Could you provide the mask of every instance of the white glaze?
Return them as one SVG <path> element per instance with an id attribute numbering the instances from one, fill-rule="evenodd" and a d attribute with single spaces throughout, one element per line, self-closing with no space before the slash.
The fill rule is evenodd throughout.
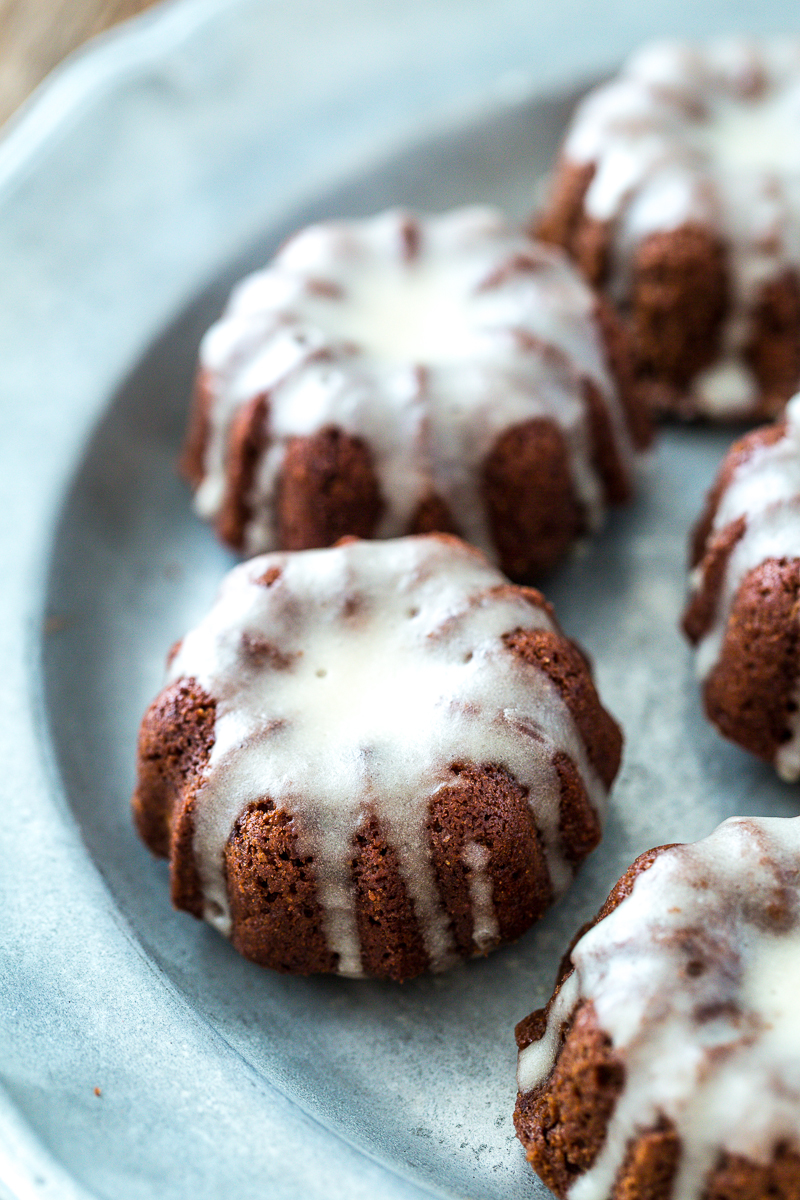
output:
<path id="1" fill-rule="evenodd" d="M 552 1007 L 542 1039 L 520 1052 L 518 1080 L 522 1093 L 545 1082 L 555 1062 L 563 1024 L 582 1002 L 592 1003 L 599 1027 L 608 1035 L 625 1072 L 625 1084 L 609 1123 L 607 1138 L 593 1166 L 570 1188 L 570 1200 L 607 1200 L 630 1143 L 666 1116 L 680 1139 L 680 1159 L 671 1194 L 674 1200 L 700 1200 L 709 1174 L 724 1150 L 766 1164 L 782 1140 L 800 1151 L 800 1026 L 795 1018 L 800 970 L 799 882 L 800 878 L 800 819 L 733 818 L 701 842 L 664 850 L 650 868 L 637 877 L 631 894 L 578 942 L 570 957 L 575 968 Z M 769 914 L 781 905 L 790 918 L 779 926 Z"/>
<path id="2" fill-rule="evenodd" d="M 595 163 L 595 172 L 584 199 L 587 213 L 601 222 L 614 222 L 610 291 L 621 305 L 627 304 L 632 256 L 647 235 L 695 222 L 718 230 L 728 249 L 733 303 L 723 331 L 722 368 L 703 372 L 693 382 L 693 397 L 698 410 L 712 416 L 737 416 L 756 401 L 756 382 L 741 355 L 752 333 L 751 311 L 763 286 L 789 268 L 800 269 L 800 40 L 748 38 L 715 40 L 702 49 L 678 42 L 652 43 L 631 59 L 618 79 L 589 96 L 580 107 L 563 149 L 567 159 L 578 164 Z"/>
<path id="3" fill-rule="evenodd" d="M 697 670 L 700 680 L 706 680 L 718 663 L 736 595 L 746 575 L 768 558 L 800 558 L 800 393 L 786 407 L 786 433 L 771 445 L 758 446 L 736 469 L 717 506 L 709 539 L 742 516 L 746 518 L 745 531 L 729 555 L 712 623 L 697 645 Z M 800 710 L 796 710 L 789 723 L 790 737 L 778 750 L 774 764 L 780 776 L 788 781 L 800 779 Z M 691 588 L 694 595 L 706 586 L 702 564 L 692 573 Z"/>
<path id="4" fill-rule="evenodd" d="M 786 433 L 772 444 L 757 447 L 737 469 L 720 499 L 713 521 L 713 530 L 718 531 L 742 516 L 749 516 L 760 510 L 789 501 L 800 494 L 800 394 L 789 402 L 785 411 Z"/>
<path id="5" fill-rule="evenodd" d="M 171 668 L 171 678 L 192 677 L 216 700 L 215 741 L 198 799 L 194 847 L 209 921 L 226 934 L 231 926 L 223 868 L 224 849 L 237 818 L 249 803 L 265 797 L 295 814 L 302 829 L 302 850 L 312 855 L 327 939 L 344 975 L 362 973 L 350 874 L 354 834 L 372 811 L 397 855 L 434 970 L 449 966 L 455 951 L 449 920 L 439 900 L 427 846 L 426 819 L 431 795 L 452 780 L 451 763 L 500 764 L 528 791 L 556 895 L 562 892 L 572 877 L 559 837 L 560 788 L 552 757 L 561 750 L 578 766 L 599 815 L 605 810 L 605 789 L 590 764 L 571 715 L 554 685 L 541 670 L 519 661 L 502 643 L 502 635 L 518 628 L 554 628 L 545 610 L 532 605 L 480 556 L 460 543 L 433 538 L 408 538 L 386 543 L 354 542 L 334 549 L 259 557 L 232 570 L 211 612 L 184 640 Z M 472 842 L 463 850 L 472 901 L 476 951 L 487 950 L 498 938 L 485 848 Z M 257 664 L 243 650 L 245 634 L 277 646 L 288 661 L 277 669 L 270 657 Z M 280 579 L 269 588 L 257 582 L 274 565 L 281 569 Z"/>
<path id="6" fill-rule="evenodd" d="M 469 870 L 469 885 L 473 927 L 473 941 L 478 952 L 486 951 L 499 942 L 500 933 L 492 896 L 492 881 L 487 869 L 491 857 L 487 847 L 475 842 L 469 842 L 464 849 L 462 857 Z"/>
<path id="7" fill-rule="evenodd" d="M 560 1042 L 560 1031 L 574 1011 L 580 997 L 578 976 L 573 972 L 565 980 L 553 1002 L 548 1017 L 547 1029 L 541 1038 L 532 1042 L 520 1052 L 518 1057 L 517 1080 L 518 1088 L 521 1093 L 526 1093 L 547 1078 L 554 1067 Z"/>
<path id="8" fill-rule="evenodd" d="M 794 705 L 794 714 L 789 725 L 790 737 L 779 748 L 775 758 L 775 767 L 778 774 L 785 782 L 796 782 L 800 777 L 800 716 L 800 679 L 796 684 L 791 698 Z"/>
<path id="9" fill-rule="evenodd" d="M 462 535 L 491 555 L 494 551 L 482 500 L 482 466 L 498 437 L 510 427 L 537 417 L 551 418 L 565 435 L 575 491 L 593 528 L 603 515 L 603 485 L 594 467 L 582 381 L 593 381 L 608 406 L 617 453 L 625 470 L 634 457 L 619 397 L 608 371 L 592 293 L 561 254 L 536 244 L 509 228 L 497 210 L 475 207 L 427 218 L 392 211 L 367 220 L 311 226 L 290 240 L 267 269 L 248 278 L 234 291 L 225 315 L 203 338 L 199 363 L 214 396 L 203 480 L 195 498 L 198 512 L 213 520 L 224 498 L 226 446 L 232 421 L 240 407 L 259 393 L 269 395 L 268 446 L 258 464 L 250 502 L 255 514 L 244 534 L 248 554 L 276 547 L 274 504 L 287 439 L 333 425 L 368 443 L 386 507 L 376 536 L 386 538 L 406 533 L 419 504 L 434 492 L 456 516 Z M 408 228 L 416 241 L 409 253 Z"/>

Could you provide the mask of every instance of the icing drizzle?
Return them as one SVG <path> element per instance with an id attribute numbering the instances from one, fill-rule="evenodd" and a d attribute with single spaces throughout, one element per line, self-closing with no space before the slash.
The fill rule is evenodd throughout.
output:
<path id="1" fill-rule="evenodd" d="M 597 164 L 585 198 L 586 211 L 600 222 L 613 222 L 611 294 L 624 305 L 630 287 L 630 263 L 636 247 L 651 233 L 672 230 L 690 222 L 718 230 L 728 247 L 732 294 L 720 361 L 694 380 L 694 397 L 699 412 L 730 416 L 747 411 L 757 399 L 757 384 L 742 355 L 752 332 L 750 313 L 763 286 L 789 268 L 800 269 L 800 40 L 787 38 L 759 39 L 740 37 L 716 40 L 702 48 L 678 41 L 649 44 L 630 59 L 619 78 L 589 96 L 579 110 L 565 145 L 565 155 L 572 162 Z"/>
<path id="2" fill-rule="evenodd" d="M 796 1009 L 800 972 L 800 818 L 732 818 L 701 842 L 665 849 L 635 881 L 631 895 L 580 939 L 570 955 L 574 968 L 551 1007 L 544 1036 L 519 1053 L 518 1083 L 523 1094 L 546 1082 L 557 1056 L 563 1027 L 579 1004 L 589 1001 L 625 1070 L 625 1084 L 609 1122 L 605 1143 L 593 1165 L 569 1190 L 570 1200 L 607 1200 L 631 1142 L 667 1117 L 680 1139 L 680 1158 L 671 1193 L 675 1200 L 699 1200 L 723 1151 L 766 1165 L 782 1141 L 799 1150 L 800 1046 Z"/>
<path id="3" fill-rule="evenodd" d="M 355 833 L 373 812 L 398 855 L 401 873 L 417 916 L 432 969 L 444 969 L 455 960 L 450 922 L 438 896 L 425 827 L 431 796 L 452 780 L 451 764 L 462 762 L 504 766 L 528 793 L 556 896 L 566 888 L 574 871 L 563 856 L 559 832 L 560 788 L 553 758 L 561 750 L 577 765 L 597 813 L 604 814 L 606 790 L 592 767 L 569 710 L 545 672 L 520 661 L 503 645 L 503 634 L 522 628 L 554 629 L 552 619 L 470 548 L 453 539 L 417 536 L 386 543 L 350 542 L 332 549 L 258 557 L 230 571 L 208 616 L 185 638 L 171 668 L 171 680 L 191 676 L 216 700 L 215 742 L 197 800 L 194 852 L 205 900 L 205 918 L 228 936 L 230 917 L 224 873 L 224 849 L 237 819 L 250 803 L 266 798 L 297 816 L 303 853 L 312 855 L 326 938 L 342 974 L 362 974 L 350 867 Z M 472 841 L 463 849 L 471 898 L 476 953 L 488 949 L 498 937 L 486 848 Z M 268 571 L 275 579 L 268 587 L 262 581 Z"/>
<path id="4" fill-rule="evenodd" d="M 719 661 L 725 635 L 736 595 L 746 575 L 767 559 L 800 559 L 800 397 L 799 393 L 788 404 L 785 415 L 785 434 L 773 444 L 758 446 L 737 468 L 717 507 L 711 531 L 711 536 L 743 516 L 746 520 L 745 530 L 729 555 L 712 624 L 697 646 L 697 671 L 701 680 L 707 679 Z M 776 755 L 775 766 L 782 778 L 791 781 L 800 778 L 800 715 L 795 711 L 790 722 L 791 738 L 781 745 Z M 693 574 L 692 590 L 695 594 L 705 586 L 702 562 Z"/>
<path id="5" fill-rule="evenodd" d="M 227 440 L 236 411 L 258 394 L 269 396 L 267 446 L 257 468 L 249 504 L 254 514 L 244 533 L 248 554 L 276 548 L 274 502 L 287 440 L 334 426 L 365 440 L 371 451 L 385 508 L 376 536 L 383 539 L 405 534 L 420 503 L 434 492 L 458 517 L 461 535 L 491 556 L 494 552 L 481 494 L 482 465 L 501 434 L 510 427 L 540 416 L 553 420 L 565 437 L 576 494 L 592 528 L 601 518 L 605 492 L 592 461 L 592 442 L 583 388 L 591 380 L 606 402 L 620 462 L 629 468 L 633 460 L 630 436 L 594 315 L 595 297 L 563 255 L 510 229 L 499 211 L 471 206 L 431 218 L 394 210 L 366 220 L 313 225 L 294 236 L 266 269 L 247 278 L 234 291 L 224 317 L 208 331 L 201 346 L 200 366 L 214 396 L 203 480 L 194 499 L 199 514 L 213 520 L 224 499 Z"/>

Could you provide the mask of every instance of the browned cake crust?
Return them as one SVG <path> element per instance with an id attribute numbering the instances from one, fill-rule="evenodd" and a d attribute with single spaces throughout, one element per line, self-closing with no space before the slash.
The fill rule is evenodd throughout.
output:
<path id="1" fill-rule="evenodd" d="M 719 351 L 719 337 L 726 306 L 727 285 L 724 248 L 709 230 L 699 227 L 685 226 L 667 233 L 654 233 L 639 246 L 631 266 L 629 317 L 637 374 L 651 398 L 667 406 L 680 401 L 690 377 L 713 361 Z M 611 223 L 601 223 L 589 216 L 584 209 L 584 198 L 595 171 L 592 163 L 579 166 L 563 158 L 557 167 L 548 202 L 534 222 L 533 233 L 544 241 L 563 246 L 593 285 L 602 292 L 609 284 L 610 254 L 614 231 Z"/>
<path id="2" fill-rule="evenodd" d="M 724 1155 L 709 1182 L 707 1200 L 797 1200 L 800 1196 L 800 1156 L 785 1145 L 778 1145 L 770 1163 L 763 1165 L 754 1163 L 739 1155 Z"/>
<path id="3" fill-rule="evenodd" d="M 194 780 L 201 777 L 214 741 L 215 702 L 192 680 L 181 680 L 162 691 L 148 709 L 140 727 L 137 756 L 138 770 L 137 788 L 133 798 L 133 813 L 141 837 L 155 854 L 165 858 L 169 853 L 172 831 L 176 818 L 175 807 Z"/>
<path id="4" fill-rule="evenodd" d="M 291 438 L 287 446 L 275 504 L 280 547 L 291 550 L 327 546 L 346 536 L 373 537 L 384 507 L 369 449 L 364 442 L 331 425 L 311 436 Z M 254 473 L 259 459 L 267 444 L 268 398 L 260 394 L 238 412 L 229 436 L 224 500 L 216 520 L 216 529 L 220 538 L 238 552 L 245 549 L 245 529 L 253 514 L 251 495 Z M 187 436 L 180 462 L 181 474 L 196 488 L 203 479 L 203 463 L 209 436 L 209 412 L 214 397 L 206 373 L 198 373 Z M 440 502 L 426 505 L 412 532 L 446 531 L 447 517 Z"/>
<path id="5" fill-rule="evenodd" d="M 533 1169 L 560 1200 L 565 1200 L 574 1182 L 593 1165 L 602 1150 L 610 1120 L 625 1085 L 625 1070 L 607 1035 L 599 1028 L 591 1001 L 580 1002 L 564 1031 L 553 1070 L 542 1085 L 518 1096 L 514 1116 L 515 1129 Z M 781 1144 L 768 1164 L 757 1164 L 741 1156 L 723 1153 L 709 1178 L 703 1200 L 800 1200 L 800 1155 Z M 643 1132 L 630 1144 L 608 1200 L 670 1200 L 681 1151 L 680 1139 L 671 1123 L 664 1117 L 656 1127 Z M 617 883 L 595 919 L 577 933 L 573 945 L 592 927 L 614 910 L 631 893 L 635 880 L 668 846 L 660 846 L 641 855 Z M 548 1012 L 572 968 L 569 951 L 561 965 L 555 991 L 545 1010 L 537 1010 L 518 1024 L 515 1032 L 520 1050 L 544 1034 Z"/>
<path id="6" fill-rule="evenodd" d="M 599 292 L 596 305 L 596 315 L 603 339 L 608 363 L 617 384 L 634 444 L 640 450 L 647 449 L 653 441 L 654 429 L 649 406 L 645 401 L 637 370 L 628 328 L 605 297 Z M 628 497 L 623 494 L 618 501 L 610 479 L 607 484 L 612 502 L 622 502 Z M 600 442 L 595 433 L 596 441 Z"/>
<path id="7" fill-rule="evenodd" d="M 244 527 L 251 514 L 250 496 L 258 461 L 267 444 L 266 424 L 268 412 L 268 398 L 264 395 L 257 395 L 239 410 L 234 419 L 229 442 L 227 460 L 226 491 L 217 522 L 217 531 L 221 539 L 237 550 L 244 550 L 243 535 Z"/>
<path id="8" fill-rule="evenodd" d="M 637 379 L 654 412 L 671 412 L 688 419 L 698 414 L 686 388 L 692 378 L 719 357 L 721 329 L 729 307 L 727 248 L 713 229 L 699 225 L 688 225 L 648 236 L 637 248 L 630 265 L 629 293 L 624 305 L 624 315 L 629 324 Z M 759 401 L 746 415 L 756 421 L 776 415 L 795 391 L 800 380 L 800 281 L 794 271 L 790 270 L 764 284 L 749 313 L 753 332 L 743 356 L 754 373 L 759 391 Z M 609 285 L 614 223 L 598 221 L 587 214 L 583 201 L 596 169 L 593 163 L 577 164 L 561 157 L 544 209 L 532 223 L 533 236 L 566 249 L 592 285 L 602 293 Z"/>
<path id="9" fill-rule="evenodd" d="M 724 736 L 771 763 L 780 747 L 789 736 L 789 723 L 797 708 L 794 693 L 800 673 L 800 648 L 798 636 L 798 594 L 800 587 L 800 560 L 769 558 L 749 571 L 738 586 L 732 601 L 720 653 L 702 688 L 706 714 Z M 748 519 L 745 514 L 715 530 L 714 525 L 720 504 L 738 471 L 758 449 L 773 446 L 787 435 L 786 420 L 753 431 L 733 444 L 723 462 L 692 535 L 690 550 L 691 565 L 696 568 L 700 584 L 689 599 L 683 618 L 683 630 L 694 645 L 710 632 L 719 611 L 730 555 L 748 531 Z"/>
<path id="10" fill-rule="evenodd" d="M 774 761 L 776 753 L 789 734 L 790 721 L 797 708 L 794 692 L 800 673 L 800 624 L 798 620 L 798 602 L 800 598 L 800 560 L 782 560 L 768 559 L 746 575 L 734 600 L 718 662 L 704 684 L 704 698 L 707 714 L 723 735 L 768 762 Z"/>
<path id="11" fill-rule="evenodd" d="M 727 306 L 727 283 L 724 248 L 712 231 L 696 226 L 685 226 L 673 231 L 651 234 L 638 248 L 634 261 L 630 313 L 633 347 L 642 377 L 658 401 L 658 387 L 669 389 L 672 395 L 683 399 L 689 380 L 719 357 L 722 320 Z"/>
<path id="12" fill-rule="evenodd" d="M 512 580 L 535 580 L 550 571 L 587 527 L 586 514 L 576 494 L 563 435 L 555 425 L 541 418 L 510 428 L 500 436 L 484 462 L 482 490 L 500 567 Z M 294 550 L 330 546 L 344 536 L 374 537 L 385 507 L 367 443 L 330 425 L 315 435 L 290 439 L 277 487 L 276 510 L 279 546 Z M 215 524 L 220 539 L 242 553 L 246 526 L 253 514 L 250 498 L 255 467 L 267 443 L 268 399 L 259 395 L 238 413 L 229 438 L 226 494 Z M 597 306 L 610 369 L 616 376 L 633 443 L 640 451 L 652 442 L 652 424 L 633 375 L 627 335 L 616 315 L 604 303 Z M 602 479 L 608 504 L 625 504 L 631 497 L 631 481 L 616 453 L 606 403 L 588 380 L 584 385 L 593 443 L 593 461 Z M 198 379 L 189 430 L 180 465 L 182 474 L 194 487 L 200 482 L 208 430 L 209 390 L 201 375 Z M 431 495 L 417 509 L 406 533 L 459 532 L 457 520 L 439 496 Z"/>
<path id="13" fill-rule="evenodd" d="M 501 569 L 513 579 L 537 578 L 551 569 L 586 526 L 585 514 L 574 492 L 563 435 L 554 425 L 544 420 L 532 420 L 525 425 L 513 427 L 501 436 L 487 459 L 484 471 L 484 494 L 494 541 L 499 553 Z"/>
<path id="14" fill-rule="evenodd" d="M 746 519 L 743 515 L 708 538 L 700 560 L 703 572 L 702 585 L 690 598 L 682 620 L 682 627 L 690 641 L 695 644 L 709 631 L 712 625 L 724 583 L 726 569 L 731 553 L 746 531 Z"/>
<path id="15" fill-rule="evenodd" d="M 214 399 L 213 392 L 208 374 L 200 370 L 196 376 L 189 416 L 189 421 L 179 462 L 179 470 L 183 477 L 195 488 L 201 483 L 204 472 L 204 458 L 210 434 L 210 414 Z"/>
<path id="16" fill-rule="evenodd" d="M 334 427 L 326 427 L 314 436 L 290 438 L 278 487 L 277 510 L 280 546 L 290 550 L 324 547 L 347 535 L 367 538 L 374 536 L 384 506 L 373 467 L 370 450 L 361 439 L 353 437 Z"/>
<path id="17" fill-rule="evenodd" d="M 585 227 L 584 198 L 595 174 L 596 168 L 594 163 L 576 164 L 561 156 L 556 164 L 545 205 L 533 220 L 530 232 L 533 237 L 551 244 L 560 245 L 581 266 L 588 279 L 595 285 L 603 281 L 606 273 L 605 263 L 590 262 L 591 257 L 579 247 L 579 229 Z"/>
<path id="18" fill-rule="evenodd" d="M 597 1026 L 591 1005 L 585 1005 L 575 1015 L 571 1028 L 565 1035 L 554 1070 L 545 1088 L 519 1096 L 515 1112 L 515 1126 L 526 1150 L 526 1157 L 545 1184 L 560 1198 L 565 1197 L 575 1179 L 593 1164 L 603 1143 L 608 1122 L 624 1083 L 624 1070 L 611 1049 L 609 1039 Z"/>
<path id="19" fill-rule="evenodd" d="M 586 1002 L 577 1008 L 569 1028 L 563 1030 L 561 1048 L 550 1076 L 543 1085 L 517 1097 L 514 1119 L 517 1135 L 525 1148 L 528 1161 L 550 1189 L 562 1200 L 576 1179 L 593 1164 L 603 1145 L 608 1122 L 624 1085 L 624 1069 L 613 1053 L 608 1037 L 598 1028 L 592 1005 Z M 580 929 L 573 939 L 572 946 L 594 925 L 612 912 L 631 892 L 637 876 L 649 867 L 664 847 L 658 847 L 641 855 L 615 885 L 596 917 Z M 549 1011 L 565 980 L 572 973 L 571 946 L 560 965 L 554 993 L 545 1009 L 535 1011 L 516 1025 L 517 1046 L 521 1049 L 543 1036 Z M 615 1191 L 613 1200 L 639 1200 L 651 1193 Z"/>
<path id="20" fill-rule="evenodd" d="M 780 276 L 763 287 L 754 307 L 753 316 L 756 333 L 747 347 L 746 358 L 760 384 L 763 396 L 758 418 L 773 417 L 781 411 L 786 401 L 795 392 L 800 381 L 800 281 L 794 271 L 788 270 Z"/>
<path id="21" fill-rule="evenodd" d="M 547 865 L 526 793 L 504 768 L 453 762 L 451 783 L 438 790 L 429 804 L 427 832 L 441 899 L 451 920 L 457 949 L 466 956 L 474 952 L 468 869 L 462 853 L 467 843 L 475 842 L 489 850 L 488 870 L 501 941 L 514 940 L 542 915 L 553 899 Z M 276 970 L 307 974 L 337 969 L 322 934 L 313 859 L 299 852 L 298 818 L 265 798 L 241 813 L 224 854 L 234 945 L 247 958 Z M 132 803 L 139 832 L 153 853 L 170 858 L 174 905 L 201 916 L 202 902 L 193 852 L 194 802 L 214 740 L 214 705 L 193 680 L 181 680 L 165 689 L 147 710 L 140 733 L 138 779 Z M 363 822 L 352 844 L 352 872 L 364 973 L 401 981 L 425 971 L 429 964 L 420 930 L 400 872 L 396 854 L 383 836 L 376 815 Z M 545 630 L 518 630 L 507 638 L 508 651 L 544 669 L 571 710 L 592 764 L 607 787 L 613 781 L 620 763 L 622 740 L 620 729 L 601 704 L 582 653 L 562 635 Z M 579 863 L 601 839 L 600 824 L 576 765 L 563 753 L 554 760 L 562 793 L 561 833 L 568 862 Z M 526 589 L 532 605 L 550 609 L 538 592 Z"/>
<path id="22" fill-rule="evenodd" d="M 513 940 L 542 915 L 552 900 L 544 857 L 524 791 L 502 769 L 453 765 L 453 782 L 439 791 L 430 806 L 428 829 L 435 873 L 460 951 L 466 956 L 473 952 L 471 903 L 462 851 L 470 840 L 491 847 L 489 863 L 502 940 Z M 234 927 L 232 939 L 237 949 L 251 960 L 278 970 L 299 973 L 333 971 L 336 964 L 321 935 L 320 910 L 316 898 L 313 861 L 299 856 L 296 845 L 296 818 L 265 803 L 249 810 L 239 821 L 225 853 Z M 428 965 L 422 937 L 401 876 L 396 853 L 383 837 L 375 815 L 363 824 L 353 842 L 352 870 L 356 888 L 356 911 L 365 974 L 402 981 L 425 971 Z"/>

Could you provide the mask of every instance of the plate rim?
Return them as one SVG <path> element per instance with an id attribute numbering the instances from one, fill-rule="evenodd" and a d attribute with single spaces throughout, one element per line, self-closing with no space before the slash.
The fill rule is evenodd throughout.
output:
<path id="1" fill-rule="evenodd" d="M 218 17 L 244 11 L 252 0 L 168 0 L 116 27 L 74 54 L 41 84 L 5 128 L 0 144 L 0 202 L 6 202 L 43 162 L 70 128 L 81 121 L 103 95 L 117 89 L 127 69 L 133 79 Z M 81 462 L 82 448 L 76 460 L 67 453 L 57 478 L 48 480 L 51 490 L 44 507 L 45 525 L 39 524 L 34 567 L 27 566 L 21 551 L 13 560 L 22 563 L 27 591 L 18 590 L 10 601 L 4 602 L 5 611 L 13 611 L 16 630 L 23 630 L 23 641 L 10 645 L 0 630 L 0 652 L 15 664 L 14 683 L 21 691 L 13 698 L 9 685 L 0 684 L 0 699 L 21 709 L 15 716 L 32 735 L 29 792 L 40 785 L 51 808 L 63 787 L 48 733 L 41 733 L 43 687 L 39 669 L 40 627 L 46 597 L 52 542 L 68 486 Z M 74 1179 L 51 1154 L 0 1087 L 0 1196 L 5 1191 L 10 1197 L 85 1198 L 95 1194 Z M 83 843 L 75 817 L 67 801 L 56 806 L 61 824 L 53 845 L 68 863 L 91 868 L 81 884 L 93 904 L 100 906 L 130 956 L 141 955 L 137 938 L 125 925 L 107 884 Z M 441 115 L 441 126 L 430 122 L 417 136 L 421 142 L 428 134 L 443 133 L 454 115 L 435 101 L 427 106 L 428 117 Z M 398 1196 L 421 1196 L 438 1194 L 424 1185 L 394 1173 Z M 475 88 L 476 106 L 486 101 L 486 92 Z M 365 1160 L 371 1156 L 360 1148 L 349 1148 Z M 565 80 L 565 90 L 573 90 L 572 76 Z M 145 330 L 141 350 L 146 353 L 148 338 Z M 555 88 L 547 86 L 542 93 L 552 97 Z M 334 1145 L 340 1141 L 339 1135 L 330 1135 Z M 387 152 L 399 147 L 391 140 Z M 7 837 L 0 829 L 0 844 Z M 280 1189 L 280 1195 L 297 1194 Z M 346 1172 L 353 1170 L 351 1157 Z"/>

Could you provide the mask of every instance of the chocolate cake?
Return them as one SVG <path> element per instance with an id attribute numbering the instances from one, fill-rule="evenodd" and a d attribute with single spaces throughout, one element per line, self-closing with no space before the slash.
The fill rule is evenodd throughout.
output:
<path id="1" fill-rule="evenodd" d="M 248 958 L 281 971 L 406 979 L 427 969 L 438 970 L 521 935 L 567 887 L 578 865 L 599 840 L 607 793 L 619 766 L 622 734 L 597 697 L 585 657 L 560 631 L 549 605 L 536 590 L 512 586 L 478 551 L 449 535 L 427 535 L 385 542 L 347 540 L 334 548 L 258 556 L 227 575 L 214 608 L 172 651 L 167 685 L 149 708 L 141 727 L 134 811 L 140 834 L 154 853 L 169 857 L 174 904 L 215 925 Z"/>
<path id="2" fill-rule="evenodd" d="M 538 235 L 567 249 L 592 283 L 610 297 L 630 323 L 638 373 L 654 407 L 684 415 L 721 419 L 775 416 L 800 383 L 800 39 L 736 37 L 696 46 L 680 41 L 650 44 L 633 56 L 616 79 L 593 92 L 580 105 L 567 134 L 546 203 L 534 226 Z"/>
<path id="3" fill-rule="evenodd" d="M 800 591 L 800 395 L 787 406 L 785 420 L 757 430 L 736 442 L 726 456 L 693 537 L 691 595 L 683 622 L 686 634 L 697 647 L 697 665 L 708 717 L 726 737 L 773 764 L 785 780 L 800 779 L 800 625 L 798 618 Z"/>
<path id="4" fill-rule="evenodd" d="M 288 241 L 268 267 L 238 285 L 223 316 L 203 340 L 192 416 L 181 468 L 195 489 L 195 510 L 213 523 L 224 542 L 245 554 L 327 546 L 343 535 L 384 538 L 434 530 L 458 533 L 493 558 L 510 577 L 523 581 L 548 571 L 581 534 L 598 526 L 605 505 L 626 502 L 631 492 L 635 451 L 650 439 L 648 416 L 633 384 L 627 337 L 612 310 L 589 289 L 561 252 L 535 243 L 491 208 L 467 208 L 430 218 L 396 210 L 362 221 L 329 222 L 304 229 Z"/>
<path id="5" fill-rule="evenodd" d="M 698 844 L 659 847 L 641 856 L 618 883 L 594 923 L 580 934 L 566 958 L 551 1002 L 518 1025 L 519 1061 L 515 1126 L 532 1166 L 557 1197 L 578 1200 L 796 1200 L 800 1195 L 800 1050 L 796 1014 L 800 966 L 800 819 L 734 818 Z"/>

